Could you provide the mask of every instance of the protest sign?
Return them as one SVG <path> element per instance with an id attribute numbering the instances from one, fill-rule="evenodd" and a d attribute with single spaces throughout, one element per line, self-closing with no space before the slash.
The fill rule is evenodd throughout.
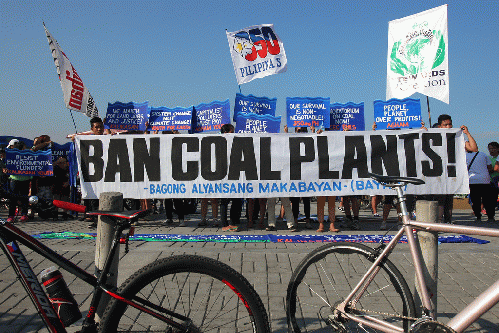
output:
<path id="1" fill-rule="evenodd" d="M 412 130 L 364 132 L 341 131 L 331 131 L 320 134 L 204 134 L 101 136 L 97 137 L 85 136 L 77 137 L 77 151 L 83 198 L 98 198 L 99 193 L 113 191 L 122 192 L 124 197 L 139 198 L 226 198 L 241 197 L 246 198 L 326 196 L 394 194 L 393 190 L 384 187 L 367 176 L 368 172 L 422 178 L 426 185 L 407 185 L 406 192 L 414 194 L 449 194 L 469 192 L 468 173 L 466 168 L 463 132 L 458 129 Z"/>
<path id="2" fill-rule="evenodd" d="M 252 113 L 247 114 L 239 114 L 236 121 L 235 133 L 279 133 L 280 127 L 281 117 L 276 117 L 269 115 L 259 115 Z"/>
<path id="3" fill-rule="evenodd" d="M 133 131 L 146 131 L 146 123 L 148 120 L 150 111 L 148 106 L 148 102 L 140 103 L 130 102 L 126 103 L 118 102 L 108 104 L 107 112 L 104 124 L 110 128 L 108 129 L 113 129 Z"/>
<path id="4" fill-rule="evenodd" d="M 214 101 L 208 104 L 201 104 L 193 107 L 192 122 L 190 133 L 195 133 L 216 131 L 220 131 L 222 125 L 229 123 L 231 123 L 230 118 L 230 103 L 228 99 L 224 102 L 218 101 Z"/>
<path id="5" fill-rule="evenodd" d="M 272 24 L 265 24 L 261 25 L 256 25 L 234 32 L 226 32 L 236 77 L 238 84 L 248 83 L 254 79 L 285 72 L 287 67 L 287 62 L 283 44 L 277 35 Z"/>
<path id="6" fill-rule="evenodd" d="M 389 22 L 388 37 L 387 80 L 386 99 L 397 98 L 401 99 L 412 95 L 416 92 L 438 99 L 449 104 L 449 83 L 447 17 L 447 4 L 432 9 Z"/>
<path id="7" fill-rule="evenodd" d="M 240 113 L 252 113 L 260 115 L 268 115 L 275 116 L 275 112 L 276 108 L 277 100 L 276 98 L 271 99 L 266 97 L 258 97 L 251 95 L 245 96 L 237 92 L 235 100 L 233 120 L 236 121 L 237 117 Z"/>
<path id="8" fill-rule="evenodd" d="M 160 107 L 152 107 L 150 111 L 149 121 L 149 125 L 147 129 L 151 131 L 164 131 L 171 130 L 169 131 L 180 130 L 191 130 L 192 114 L 192 107 L 183 108 L 183 107 L 172 108 Z"/>
<path id="9" fill-rule="evenodd" d="M 330 110 L 330 130 L 339 131 L 347 130 L 356 131 L 365 131 L 364 107 L 364 103 L 357 103 L 349 102 L 344 104 L 339 103 L 335 103 L 331 105 Z"/>
<path id="10" fill-rule="evenodd" d="M 52 159 L 52 150 L 42 150 L 34 152 L 30 150 L 6 149 L 6 163 L 8 174 L 12 175 L 33 176 L 53 176 Z"/>
<path id="11" fill-rule="evenodd" d="M 377 129 L 386 129 L 409 128 L 421 128 L 421 107 L 419 99 L 406 98 L 402 100 L 396 99 L 391 99 L 387 101 L 378 100 L 374 101 L 374 116 Z"/>
<path id="12" fill-rule="evenodd" d="M 68 143 L 62 145 L 54 142 L 52 142 L 52 148 L 51 146 L 52 156 L 52 161 L 56 161 L 59 157 L 63 157 L 67 158 L 70 153 L 71 155 L 71 148 L 72 142 L 68 142 Z"/>
<path id="13" fill-rule="evenodd" d="M 298 97 L 290 98 L 286 98 L 287 122 L 287 127 L 308 127 L 313 126 L 317 128 L 330 128 L 330 98 L 320 98 L 322 97 L 312 98 L 306 97 L 302 98 Z"/>

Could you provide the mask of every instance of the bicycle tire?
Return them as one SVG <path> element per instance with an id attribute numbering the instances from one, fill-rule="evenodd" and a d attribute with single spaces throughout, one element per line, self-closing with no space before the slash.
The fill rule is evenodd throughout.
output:
<path id="1" fill-rule="evenodd" d="M 213 259 L 194 255 L 179 255 L 158 260 L 142 268 L 126 280 L 117 292 L 127 299 L 132 299 L 136 294 L 159 306 L 191 318 L 194 327 L 190 327 L 190 332 L 250 332 L 263 333 L 270 332 L 270 328 L 267 313 L 259 296 L 247 280 L 239 273 L 227 265 Z M 104 312 L 102 321 L 99 326 L 99 332 L 106 333 L 113 332 L 181 332 L 170 327 L 165 323 L 118 300 L 112 299 Z"/>
<path id="2" fill-rule="evenodd" d="M 338 332 L 377 332 L 377 331 L 344 318 L 335 318 L 333 311 L 337 304 L 343 301 L 374 261 L 375 251 L 371 248 L 362 244 L 339 242 L 323 246 L 315 250 L 304 258 L 293 273 L 288 285 L 286 301 L 286 311 L 288 326 L 291 332 L 299 333 L 310 332 L 330 332 L 334 329 Z M 354 312 L 350 309 L 349 313 L 357 313 L 360 317 L 364 314 L 373 316 L 404 328 L 407 333 L 412 322 L 406 317 L 415 317 L 415 307 L 413 297 L 405 280 L 393 263 L 386 259 L 381 263 L 381 268 L 355 307 Z M 407 319 L 397 318 L 401 315 Z"/>

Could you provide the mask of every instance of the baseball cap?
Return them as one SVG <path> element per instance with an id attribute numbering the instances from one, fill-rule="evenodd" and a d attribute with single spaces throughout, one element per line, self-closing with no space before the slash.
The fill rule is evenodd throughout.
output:
<path id="1" fill-rule="evenodd" d="M 17 139 L 14 139 L 10 140 L 10 141 L 8 145 L 8 147 L 13 146 L 14 146 L 14 145 L 19 143 L 19 140 Z"/>

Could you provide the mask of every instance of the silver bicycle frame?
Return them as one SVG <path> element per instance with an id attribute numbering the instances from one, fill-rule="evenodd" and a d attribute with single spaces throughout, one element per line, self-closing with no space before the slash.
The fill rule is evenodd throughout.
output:
<path id="1" fill-rule="evenodd" d="M 402 216 L 403 226 L 386 246 L 381 253 L 351 292 L 341 304 L 337 307 L 348 319 L 387 333 L 396 332 L 403 332 L 403 328 L 391 324 L 382 320 L 368 316 L 361 317 L 350 314 L 344 312 L 346 305 L 351 301 L 356 302 L 361 296 L 380 268 L 379 263 L 389 255 L 403 235 L 406 234 L 409 246 L 419 288 L 422 292 L 421 297 L 422 305 L 430 314 L 432 309 L 429 295 L 423 273 L 423 267 L 418 247 L 416 241 L 416 234 L 412 229 L 435 232 L 456 233 L 468 235 L 479 235 L 484 236 L 499 237 L 499 230 L 490 228 L 474 227 L 436 223 L 427 223 L 410 220 L 405 203 L 405 198 L 401 186 L 395 186 L 400 203 L 400 207 Z M 447 325 L 458 333 L 462 332 L 497 303 L 499 303 L 499 280 L 498 280 L 481 294 L 471 303 L 448 322 Z"/>

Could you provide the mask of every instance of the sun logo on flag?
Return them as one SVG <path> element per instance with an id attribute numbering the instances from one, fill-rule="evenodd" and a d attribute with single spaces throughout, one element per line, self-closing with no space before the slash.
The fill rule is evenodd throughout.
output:
<path id="1" fill-rule="evenodd" d="M 233 48 L 235 51 L 241 55 L 244 59 L 247 55 L 252 53 L 253 51 L 254 45 L 247 39 L 236 35 L 234 39 Z"/>

